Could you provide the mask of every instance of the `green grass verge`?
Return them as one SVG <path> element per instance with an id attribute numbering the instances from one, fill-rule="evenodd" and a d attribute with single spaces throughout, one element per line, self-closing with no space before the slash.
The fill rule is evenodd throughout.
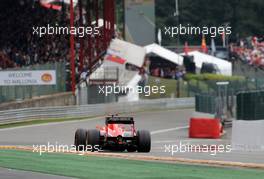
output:
<path id="1" fill-rule="evenodd" d="M 264 171 L 262 170 L 248 169 L 215 167 L 205 166 L 199 166 L 179 164 L 171 164 L 154 162 L 140 161 L 102 157 L 88 156 L 83 156 L 71 154 L 56 154 L 52 153 L 40 155 L 36 153 L 26 151 L 6 150 L 0 150 L 0 167 L 1 167 L 45 173 L 73 177 L 89 179 L 116 178 L 137 179 L 150 178 L 183 179 L 250 179 L 262 179 L 264 175 Z"/>
<path id="2" fill-rule="evenodd" d="M 217 92 L 218 86 L 217 88 L 216 82 L 219 81 L 229 81 L 232 86 L 230 87 L 237 89 L 241 88 L 241 83 L 243 86 L 246 81 L 245 82 L 245 77 L 241 76 L 227 76 L 216 74 L 186 74 L 183 81 L 182 79 L 179 83 L 180 98 L 181 97 L 188 97 L 193 96 L 198 93 L 210 93 Z M 140 95 L 141 98 L 146 99 L 168 98 L 177 96 L 177 84 L 178 86 L 177 80 L 173 79 L 168 79 L 150 76 L 148 82 L 147 86 L 165 86 L 166 92 L 165 94 L 161 94 L 159 93 L 155 94 L 151 93 L 150 96 L 146 96 L 143 94 Z M 248 87 L 252 89 L 256 88 L 255 87 L 255 83 L 253 83 L 247 82 Z"/>
<path id="3" fill-rule="evenodd" d="M 167 98 L 176 97 L 177 95 L 177 80 L 172 79 L 168 79 L 156 77 L 150 76 L 148 82 L 147 86 L 152 86 L 150 87 L 157 86 L 165 86 L 165 90 L 166 90 L 165 94 L 155 93 L 157 94 L 151 93 L 150 96 L 145 96 L 144 94 L 140 94 L 140 97 L 143 99 L 152 99 Z M 187 86 L 185 82 L 184 81 L 180 81 L 180 97 L 186 97 L 188 96 L 187 91 Z"/>
<path id="4" fill-rule="evenodd" d="M 243 76 L 228 76 L 217 74 L 203 73 L 205 74 L 193 74 L 189 73 L 185 75 L 185 80 L 195 80 L 204 81 L 208 80 L 219 81 L 241 81 L 245 80 L 245 77 Z"/>

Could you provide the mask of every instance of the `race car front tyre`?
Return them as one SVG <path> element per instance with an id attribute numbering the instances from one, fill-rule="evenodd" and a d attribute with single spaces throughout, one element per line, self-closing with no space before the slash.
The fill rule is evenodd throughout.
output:
<path id="1" fill-rule="evenodd" d="M 87 136 L 87 144 L 90 148 L 91 146 L 91 151 L 98 151 L 100 146 L 99 147 L 100 143 L 100 131 L 99 131 L 95 129 L 90 129 L 89 131 L 88 129 Z"/>
<path id="2" fill-rule="evenodd" d="M 139 130 L 141 131 L 137 131 L 137 138 L 138 142 L 137 151 L 140 152 L 150 152 L 151 148 L 151 136 L 149 131 L 143 130 Z"/>
<path id="3" fill-rule="evenodd" d="M 85 150 L 86 146 L 87 131 L 84 129 L 77 129 L 75 133 L 75 139 L 74 143 L 76 147 L 77 152 L 78 151 L 82 151 Z"/>

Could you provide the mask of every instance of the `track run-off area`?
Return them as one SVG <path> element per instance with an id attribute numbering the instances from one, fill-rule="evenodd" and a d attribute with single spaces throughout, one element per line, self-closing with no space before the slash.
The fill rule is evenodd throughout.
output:
<path id="1" fill-rule="evenodd" d="M 139 165 L 148 164 L 145 170 L 150 171 L 157 167 L 161 166 L 165 172 L 169 172 L 164 165 L 171 165 L 172 169 L 176 165 L 189 167 L 190 170 L 196 167 L 205 167 L 202 169 L 208 169 L 208 165 L 213 166 L 221 166 L 218 170 L 228 170 L 227 166 L 242 172 L 255 169 L 257 173 L 250 175 L 256 177 L 263 176 L 264 162 L 264 152 L 249 152 L 235 151 L 215 152 L 215 150 L 210 150 L 202 152 L 187 151 L 181 151 L 177 150 L 182 144 L 187 146 L 192 145 L 200 145 L 210 146 L 227 145 L 231 145 L 231 128 L 227 128 L 221 139 L 190 139 L 188 136 L 188 128 L 190 119 L 194 113 L 194 109 L 176 109 L 178 110 L 156 111 L 140 112 L 136 113 L 124 114 L 124 116 L 132 116 L 135 120 L 137 129 L 143 129 L 151 131 L 152 144 L 151 153 L 105 152 L 89 152 L 84 155 L 68 154 L 58 154 L 52 153 L 40 155 L 31 151 L 34 145 L 46 145 L 50 144 L 63 145 L 73 145 L 75 132 L 77 128 L 92 129 L 99 125 L 104 125 L 105 117 L 100 117 L 90 118 L 86 120 L 69 121 L 65 122 L 51 123 L 0 129 L 0 167 L 12 168 L 51 174 L 82 178 L 86 177 L 73 174 L 62 174 L 58 168 L 56 171 L 48 170 L 42 170 L 45 162 L 52 162 L 52 157 L 48 156 L 55 156 L 54 165 L 58 162 L 64 163 L 56 157 L 66 155 L 65 159 L 74 160 L 69 158 L 74 156 L 77 157 L 75 162 L 76 166 L 80 166 L 76 161 L 84 159 L 89 163 L 89 156 L 96 160 L 109 162 L 111 158 L 113 163 L 120 161 L 120 165 L 116 166 L 122 168 L 123 162 L 129 166 L 135 162 Z M 35 162 L 39 158 L 40 162 L 43 158 L 49 158 L 44 160 L 43 166 L 35 169 L 33 164 L 31 170 L 30 168 L 12 164 L 12 159 L 17 162 L 20 159 L 22 163 L 27 161 L 27 157 L 23 157 L 24 153 L 30 160 Z M 205 176 L 200 176 L 194 172 L 194 177 L 201 178 L 205 178 Z M 176 177 L 176 175 L 166 175 L 162 172 L 166 177 L 171 178 Z M 142 178 L 149 176 L 142 173 L 136 176 L 142 176 Z M 226 173 L 226 176 L 234 177 L 234 175 Z M 102 170 L 105 168 L 110 170 L 111 169 L 103 165 Z M 28 150 L 26 151 L 19 151 L 18 148 Z M 188 175 L 187 169 L 183 175 Z M 124 171 L 130 171 L 127 167 Z M 207 166 L 196 166 L 202 164 Z M 188 163 L 183 165 L 178 163 Z M 67 169 L 69 164 L 65 164 Z M 136 170 L 138 166 L 134 166 Z M 245 169 L 247 168 L 255 168 L 253 169 Z M 20 157 L 15 158 L 16 155 Z"/>

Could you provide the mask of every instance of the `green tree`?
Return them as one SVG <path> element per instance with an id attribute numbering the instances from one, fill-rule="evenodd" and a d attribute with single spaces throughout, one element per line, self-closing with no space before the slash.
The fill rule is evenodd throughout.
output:
<path id="1" fill-rule="evenodd" d="M 227 23 L 232 27 L 232 33 L 229 39 L 234 42 L 238 36 L 243 38 L 254 35 L 264 35 L 264 0 L 223 0 L 219 1 L 209 0 L 179 0 L 180 22 L 183 25 L 200 26 L 222 26 Z M 156 0 L 156 25 L 157 29 L 166 26 L 176 26 L 177 21 L 174 15 L 175 9 L 175 0 Z M 187 36 L 181 36 L 180 40 L 182 44 L 186 41 L 194 45 L 197 45 L 201 43 L 201 37 L 195 36 L 185 35 Z M 165 37 L 163 39 L 163 45 L 175 45 L 176 41 L 176 38 Z M 221 44 L 221 38 L 219 35 L 216 39 L 216 43 Z"/>

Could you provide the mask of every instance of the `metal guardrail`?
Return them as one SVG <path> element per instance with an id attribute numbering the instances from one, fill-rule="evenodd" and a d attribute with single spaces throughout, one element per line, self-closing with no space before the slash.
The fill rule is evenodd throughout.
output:
<path id="1" fill-rule="evenodd" d="M 34 108 L 20 109 L 12 110 L 0 111 L 0 124 L 5 124 L 10 123 L 21 122 L 29 120 L 43 120 L 51 118 L 73 118 L 97 116 L 102 115 L 122 113 L 136 112 L 138 111 L 159 109 L 164 110 L 169 109 L 186 108 L 190 108 L 195 106 L 195 98 L 171 98 L 169 99 L 162 99 L 146 100 L 142 100 L 134 102 L 127 102 L 115 103 L 99 104 L 87 105 L 75 106 L 53 107 L 44 107 Z"/>

